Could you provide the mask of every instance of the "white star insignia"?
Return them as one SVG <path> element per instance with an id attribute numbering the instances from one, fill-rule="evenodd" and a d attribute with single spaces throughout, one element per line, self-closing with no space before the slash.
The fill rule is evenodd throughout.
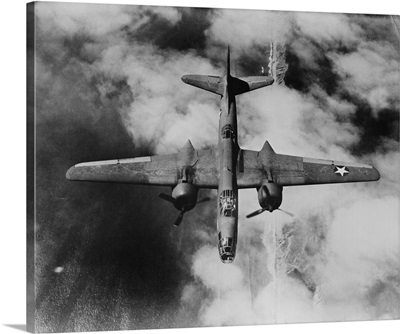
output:
<path id="1" fill-rule="evenodd" d="M 349 173 L 349 172 L 345 166 L 341 167 L 335 166 L 336 170 L 335 171 L 336 174 L 340 174 L 343 178 L 344 175 Z"/>

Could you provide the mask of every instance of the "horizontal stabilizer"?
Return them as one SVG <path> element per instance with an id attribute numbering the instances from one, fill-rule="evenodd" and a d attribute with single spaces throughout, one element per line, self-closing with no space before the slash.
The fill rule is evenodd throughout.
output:
<path id="1" fill-rule="evenodd" d="M 241 78 L 231 77 L 231 79 L 229 83 L 234 94 L 234 95 L 238 95 L 247 92 L 273 84 L 274 80 L 272 77 L 266 76 L 252 76 L 248 77 L 245 77 Z"/>
<path id="2" fill-rule="evenodd" d="M 221 77 L 208 75 L 186 75 L 181 78 L 184 83 L 203 89 L 212 92 L 216 94 L 223 95 L 223 91 L 224 87 L 223 81 Z"/>

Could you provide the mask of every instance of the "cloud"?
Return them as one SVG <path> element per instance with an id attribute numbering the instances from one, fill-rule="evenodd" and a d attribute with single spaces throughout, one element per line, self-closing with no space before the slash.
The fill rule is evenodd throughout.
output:
<path id="1" fill-rule="evenodd" d="M 398 308 L 385 308 L 385 302 L 377 296 L 383 295 L 391 291 L 391 298 L 399 299 L 400 291 L 397 286 L 398 279 L 394 278 L 399 267 L 398 254 L 399 237 L 398 224 L 398 197 L 382 197 L 356 201 L 352 204 L 337 210 L 328 234 L 327 246 L 330 253 L 327 262 L 323 267 L 323 275 L 321 289 L 327 300 L 331 299 L 342 302 L 348 300 L 352 303 L 359 303 L 359 308 L 363 307 L 367 310 L 361 318 L 366 319 L 398 317 Z M 381 285 L 380 291 L 373 292 L 377 284 Z"/>
<path id="2" fill-rule="evenodd" d="M 240 138 L 240 143 L 243 147 L 260 150 L 265 140 L 269 140 L 271 144 L 277 152 L 286 154 L 297 155 L 301 147 L 301 156 L 328 158 L 336 157 L 335 159 L 344 161 L 352 159 L 343 148 L 358 142 L 359 138 L 357 128 L 349 122 L 337 122 L 337 114 L 341 115 L 347 110 L 351 114 L 354 108 L 351 104 L 341 101 L 334 97 L 330 97 L 325 93 L 317 98 L 280 86 L 272 86 L 268 90 L 255 92 L 238 98 L 240 120 L 240 134 L 244 134 L 244 138 Z M 314 93 L 320 89 L 316 88 Z"/>
<path id="3" fill-rule="evenodd" d="M 178 23 L 182 18 L 182 14 L 177 8 L 171 7 L 149 7 L 147 9 L 149 10 L 153 13 L 165 19 L 172 25 L 174 25 Z"/>
<path id="4" fill-rule="evenodd" d="M 211 26 L 207 32 L 208 37 L 212 40 L 225 44 L 230 44 L 234 50 L 242 50 L 251 54 L 250 48 L 255 44 L 259 45 L 268 44 L 272 39 L 285 40 L 286 34 L 289 33 L 291 24 L 290 19 L 292 15 L 290 12 L 281 12 L 249 10 L 221 10 L 216 13 Z"/>
<path id="5" fill-rule="evenodd" d="M 129 24 L 133 18 L 131 16 L 135 8 L 127 6 L 101 5 L 94 6 L 89 4 L 77 4 L 61 3 L 56 5 L 49 3 L 40 3 L 36 7 L 42 29 L 52 36 L 71 36 L 77 33 L 87 33 L 94 37 L 102 37 L 118 30 L 121 26 Z"/>
<path id="6" fill-rule="evenodd" d="M 385 108 L 391 107 L 391 104 L 395 95 L 395 91 L 398 90 L 398 55 L 391 45 L 380 43 L 366 43 L 366 45 L 361 45 L 356 52 L 345 55 L 334 55 L 333 58 L 337 68 L 344 80 L 343 84 L 351 91 L 359 93 L 368 101 L 375 112 Z"/>
<path id="7" fill-rule="evenodd" d="M 173 7 L 139 6 L 98 4 L 94 6 L 92 4 L 68 3 L 60 3 L 56 5 L 47 3 L 39 3 L 36 8 L 40 20 L 41 27 L 48 34 L 55 37 L 66 36 L 72 36 L 77 33 L 82 34 L 88 34 L 92 37 L 97 38 L 114 38 L 111 34 L 119 33 L 122 28 L 128 28 L 134 31 L 149 23 L 152 15 L 165 20 L 171 25 L 177 24 L 182 18 L 182 16 L 178 9 Z"/>
<path id="8" fill-rule="evenodd" d="M 338 209 L 329 234 L 328 242 L 331 248 L 338 254 L 347 259 L 350 263 L 355 260 L 361 258 L 369 259 L 370 258 L 377 260 L 387 258 L 391 258 L 395 259 L 397 256 L 399 241 L 399 228 L 397 222 L 399 213 L 392 208 L 398 207 L 398 202 L 396 196 L 357 201 L 351 206 Z"/>
<path id="9" fill-rule="evenodd" d="M 218 99 L 212 100 L 207 99 L 205 94 L 197 94 L 192 87 L 185 87 L 180 79 L 182 75 L 192 72 L 193 67 L 204 73 L 214 73 L 218 71 L 211 66 L 208 61 L 190 53 L 186 55 L 164 53 L 158 54 L 153 49 L 144 47 L 138 55 L 133 49 L 124 63 L 125 72 L 128 76 L 128 83 L 134 93 L 134 99 L 130 106 L 123 112 L 127 128 L 135 141 L 145 140 L 154 142 L 158 153 L 172 152 L 183 146 L 187 139 L 192 138 L 195 142 L 198 148 L 210 144 L 211 134 L 215 133 L 218 112 L 216 112 Z"/>
<path id="10" fill-rule="evenodd" d="M 194 256 L 194 260 L 193 267 L 194 275 L 200 277 L 206 286 L 213 289 L 219 289 L 223 293 L 241 283 L 243 276 L 240 270 L 236 265 L 228 266 L 223 265 L 220 260 L 218 254 L 215 250 L 215 247 L 202 247 Z"/>
<path id="11" fill-rule="evenodd" d="M 343 14 L 319 13 L 307 13 L 300 12 L 294 13 L 296 25 L 300 30 L 298 34 L 319 43 L 325 44 L 329 44 L 333 42 L 344 42 L 347 44 L 356 42 L 357 38 L 354 30 L 359 30 L 359 28 L 351 23 L 349 17 Z"/>

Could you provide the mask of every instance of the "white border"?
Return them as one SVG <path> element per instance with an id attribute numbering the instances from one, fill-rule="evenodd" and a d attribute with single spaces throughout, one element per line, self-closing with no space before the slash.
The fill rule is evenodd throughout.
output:
<path id="1" fill-rule="evenodd" d="M 0 254 L 1 258 L 0 285 L 0 333 L 23 333 L 17 329 L 5 325 L 25 324 L 26 307 L 25 240 L 26 209 L 25 188 L 26 180 L 25 153 L 26 71 L 26 40 L 26 2 L 21 0 L 2 2 L 1 37 L 1 102 L 0 112 L 2 117 L 0 130 L 1 138 L 1 171 L 2 180 L 1 213 Z M 101 3 L 162 5 L 241 8 L 258 9 L 314 11 L 331 12 L 393 14 L 400 15 L 400 3 L 394 0 L 364 1 L 336 0 L 331 2 L 312 0 L 295 1 L 281 0 L 274 2 L 263 2 L 255 0 L 237 1 L 207 0 L 184 0 L 98 1 L 82 1 L 80 2 Z M 205 333 L 232 334 L 245 332 L 254 333 L 326 333 L 348 333 L 353 332 L 366 334 L 380 332 L 391 333 L 400 332 L 400 321 L 374 321 L 376 322 L 288 325 L 209 328 L 134 331 L 134 333 Z M 108 334 L 116 332 L 100 332 Z"/>

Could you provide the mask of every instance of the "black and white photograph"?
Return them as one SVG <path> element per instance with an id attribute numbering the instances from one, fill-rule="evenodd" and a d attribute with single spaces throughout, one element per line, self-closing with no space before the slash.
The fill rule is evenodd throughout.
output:
<path id="1" fill-rule="evenodd" d="M 400 16 L 385 14 L 355 14 L 224 8 L 52 2 L 36 2 L 27 5 L 27 280 L 28 332 L 77 332 L 390 320 L 400 318 L 399 137 L 400 85 Z"/>

